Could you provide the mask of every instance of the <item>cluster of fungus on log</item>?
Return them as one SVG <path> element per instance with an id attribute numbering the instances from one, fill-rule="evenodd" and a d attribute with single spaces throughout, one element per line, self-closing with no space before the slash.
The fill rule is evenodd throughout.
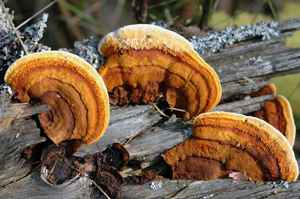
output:
<path id="1" fill-rule="evenodd" d="M 87 174 L 91 180 L 93 180 L 96 184 L 102 188 L 102 190 L 112 198 L 120 198 L 122 193 L 122 187 L 124 180 L 119 171 L 122 171 L 125 166 L 129 161 L 130 157 L 128 152 L 125 147 L 118 143 L 114 143 L 104 151 L 95 154 L 87 155 L 81 158 L 82 157 L 67 156 L 68 147 L 61 143 L 58 146 L 52 143 L 43 149 L 41 159 L 44 163 L 41 170 L 41 179 L 46 183 L 54 187 L 58 186 L 61 187 L 67 185 L 78 178 L 82 174 Z M 91 198 L 100 198 L 103 194 L 95 186 L 91 194 Z"/>
<path id="2" fill-rule="evenodd" d="M 183 117 L 186 120 L 192 119 L 201 113 L 210 111 L 216 106 L 220 99 L 221 95 L 221 87 L 219 79 L 214 70 L 194 51 L 190 42 L 176 33 L 154 25 L 148 25 L 134 25 L 126 26 L 105 36 L 101 41 L 99 45 L 99 52 L 108 58 L 105 63 L 98 71 L 103 79 L 109 93 L 111 103 L 119 105 L 146 103 L 166 100 L 170 106 L 186 110 Z"/>
<path id="3" fill-rule="evenodd" d="M 78 140 L 79 143 L 86 145 L 93 143 L 103 135 L 108 125 L 109 119 L 109 103 L 107 90 L 102 79 L 92 66 L 78 56 L 65 52 L 51 51 L 32 54 L 25 56 L 15 62 L 10 66 L 5 75 L 5 80 L 17 94 L 18 99 L 24 102 L 34 101 L 38 103 L 47 104 L 51 111 L 44 112 L 39 115 L 39 120 L 43 128 L 46 135 L 56 144 L 66 140 Z"/>
<path id="4" fill-rule="evenodd" d="M 272 102 L 268 102 L 264 104 L 264 106 L 261 110 L 254 112 L 254 116 L 259 118 L 267 122 L 273 126 L 283 134 L 287 139 L 292 147 L 293 147 L 295 139 L 296 131 L 294 120 L 292 112 L 292 109 L 289 102 L 285 97 L 281 96 L 276 96 L 274 100 Z"/>
<path id="5" fill-rule="evenodd" d="M 173 178 L 199 180 L 208 180 L 228 177 L 230 173 L 240 172 L 245 173 L 249 179 L 263 181 L 273 181 L 277 180 L 292 181 L 296 180 L 298 175 L 298 166 L 291 146 L 286 138 L 275 128 L 266 122 L 258 118 L 231 113 L 218 112 L 200 114 L 195 120 L 193 125 L 194 129 L 193 137 L 162 155 L 165 161 L 172 167 L 173 173 Z"/>

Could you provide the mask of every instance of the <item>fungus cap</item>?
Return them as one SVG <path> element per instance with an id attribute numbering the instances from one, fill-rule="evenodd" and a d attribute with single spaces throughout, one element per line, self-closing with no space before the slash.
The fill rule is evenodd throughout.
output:
<path id="1" fill-rule="evenodd" d="M 249 117 L 239 114 L 220 112 L 213 112 L 199 115 L 195 120 L 193 125 L 194 129 L 193 138 L 172 149 L 163 155 L 166 162 L 173 167 L 173 172 L 182 167 L 179 163 L 183 162 L 183 164 L 190 166 L 186 161 L 192 161 L 197 162 L 196 160 L 189 160 L 188 157 L 197 157 L 211 161 L 207 164 L 219 173 L 215 175 L 203 175 L 209 179 L 221 177 L 230 171 L 237 172 L 246 172 L 249 177 L 254 180 L 271 181 L 277 180 L 292 181 L 296 180 L 298 176 L 298 166 L 292 149 L 286 138 L 277 130 L 274 127 L 262 120 L 254 117 Z M 198 168 L 204 167 L 203 161 L 198 161 Z M 177 172 L 174 176 L 178 175 L 182 176 L 181 172 Z M 207 171 L 207 167 L 201 170 Z M 190 175 L 190 173 L 182 175 Z"/>
<path id="2" fill-rule="evenodd" d="M 67 52 L 53 51 L 48 51 L 28 55 L 21 58 L 12 64 L 7 71 L 5 75 L 5 81 L 11 86 L 14 91 L 18 92 L 17 96 L 21 101 L 26 102 L 33 100 L 39 101 L 41 103 L 45 103 L 49 106 L 50 110 L 39 115 L 40 122 L 48 137 L 56 144 L 64 140 L 73 139 L 77 139 L 81 140 L 83 144 L 88 145 L 95 141 L 103 135 L 108 125 L 109 117 L 109 108 L 108 95 L 103 81 L 97 72 L 93 69 L 91 65 L 76 55 Z"/>
<path id="3" fill-rule="evenodd" d="M 289 102 L 285 97 L 280 95 L 281 96 L 276 96 L 274 100 L 272 102 L 268 102 L 264 104 L 264 106 L 261 110 L 254 112 L 254 116 L 259 118 L 267 122 L 273 126 L 283 134 L 287 139 L 292 147 L 293 147 L 295 141 L 296 131 L 294 120 L 293 116 L 292 109 Z"/>
<path id="4" fill-rule="evenodd" d="M 210 111 L 219 102 L 221 95 L 221 87 L 219 79 L 215 72 L 193 49 L 191 43 L 181 36 L 176 33 L 154 25 L 144 25 L 132 25 L 126 26 L 106 35 L 101 41 L 99 45 L 99 52 L 107 57 L 105 64 L 101 66 L 98 72 L 103 78 L 109 92 L 111 103 L 123 105 L 131 102 L 136 103 L 145 103 L 158 101 L 162 95 L 171 107 L 181 108 L 187 110 L 183 117 L 188 120 L 193 118 L 201 113 Z"/>

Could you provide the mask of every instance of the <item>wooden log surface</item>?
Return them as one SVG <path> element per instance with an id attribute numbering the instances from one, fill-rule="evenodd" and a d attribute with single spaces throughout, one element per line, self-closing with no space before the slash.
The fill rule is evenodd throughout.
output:
<path id="1" fill-rule="evenodd" d="M 282 182 L 270 182 L 248 181 L 237 181 L 230 179 L 216 179 L 218 180 L 204 181 L 197 181 L 193 182 L 186 180 L 157 180 L 147 183 L 143 185 L 129 185 L 123 187 L 123 193 L 122 198 L 133 199 L 137 199 L 143 196 L 143 198 L 170 198 L 174 199 L 187 198 L 223 198 L 221 199 L 247 198 L 299 198 L 300 192 L 300 182 L 294 182 L 290 183 L 281 181 Z"/>
<path id="2" fill-rule="evenodd" d="M 44 137 L 40 137 L 40 131 L 33 120 L 27 120 L 23 118 L 49 109 L 45 106 L 34 107 L 27 104 L 12 105 L 8 97 L 3 95 L 3 86 L 0 86 L 1 95 L 0 102 L 0 187 L 0 198 L 51 198 L 55 197 L 74 198 L 90 198 L 90 181 L 82 177 L 63 187 L 53 187 L 46 184 L 39 178 L 39 171 L 26 176 L 31 167 L 22 167 L 24 160 L 20 159 L 20 154 L 28 146 L 46 141 Z M 203 56 L 206 61 L 218 72 L 223 90 L 223 100 L 234 94 L 247 94 L 258 91 L 267 84 L 266 80 L 270 77 L 293 73 L 300 71 L 300 56 L 299 49 L 293 49 L 285 47 L 283 42 L 284 38 L 292 35 L 292 31 L 300 28 L 300 17 L 279 21 L 278 29 L 282 31 L 278 38 L 274 38 L 268 41 L 252 40 L 230 46 L 217 53 Z M 161 160 L 160 154 L 183 142 L 192 135 L 192 123 L 179 120 L 173 120 L 169 122 L 158 122 L 162 117 L 152 106 L 147 105 L 124 107 L 112 107 L 109 127 L 103 138 L 92 145 L 81 147 L 75 155 L 82 156 L 101 151 L 114 142 L 119 142 L 125 145 L 131 155 L 131 159 L 148 166 Z M 288 187 L 284 182 L 274 183 L 247 181 L 235 181 L 230 179 L 194 182 L 179 180 L 171 180 L 165 179 L 161 181 L 155 181 L 142 185 L 124 185 L 123 190 L 123 198 L 142 198 L 146 197 L 185 198 L 191 197 L 204 198 L 266 197 L 291 198 L 299 196 L 300 192 L 300 181 L 288 183 Z M 228 111 L 246 114 L 260 109 L 264 103 L 273 99 L 274 95 L 268 95 L 222 104 L 214 108 L 214 111 Z M 262 56 L 262 62 L 254 64 L 248 58 Z"/>

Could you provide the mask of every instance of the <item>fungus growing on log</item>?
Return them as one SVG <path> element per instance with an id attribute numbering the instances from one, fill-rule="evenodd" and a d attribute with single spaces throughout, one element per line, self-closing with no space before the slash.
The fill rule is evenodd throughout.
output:
<path id="1" fill-rule="evenodd" d="M 264 106 L 261 110 L 254 112 L 254 116 L 259 118 L 267 122 L 273 126 L 283 134 L 287 139 L 291 145 L 293 147 L 295 139 L 296 130 L 294 122 L 294 120 L 291 107 L 289 102 L 285 97 L 281 96 L 276 96 L 274 100 L 272 102 L 268 102 L 264 104 Z"/>
<path id="2" fill-rule="evenodd" d="M 100 68 L 98 72 L 102 77 L 109 93 L 111 104 L 125 105 L 129 103 L 138 104 L 166 100 L 170 106 L 186 110 L 183 117 L 186 120 L 192 119 L 201 113 L 210 111 L 219 102 L 221 95 L 221 87 L 218 76 L 215 72 L 193 49 L 190 43 L 184 38 L 176 33 L 154 25 L 148 25 L 134 25 L 126 26 L 106 35 L 101 41 L 99 45 L 99 52 L 107 57 L 107 61 Z"/>
<path id="3" fill-rule="evenodd" d="M 39 115 L 40 122 L 47 136 L 56 144 L 60 143 L 61 141 L 75 139 L 80 141 L 83 145 L 88 145 L 94 142 L 103 135 L 108 125 L 109 117 L 109 108 L 108 95 L 103 80 L 99 75 L 86 61 L 75 55 L 65 52 L 53 51 L 37 53 L 25 56 L 15 62 L 10 66 L 5 75 L 5 81 L 18 93 L 17 97 L 23 102 L 35 101 L 47 104 L 51 111 L 44 112 Z"/>
<path id="4" fill-rule="evenodd" d="M 275 96 L 276 92 L 276 88 L 274 84 L 269 84 L 267 85 L 262 88 L 257 92 L 251 93 L 250 96 L 252 97 L 256 97 L 270 94 L 274 94 Z"/>
<path id="5" fill-rule="evenodd" d="M 208 180 L 228 177 L 229 173 L 240 172 L 246 173 L 248 179 L 264 181 L 273 181 L 277 180 L 292 181 L 296 180 L 298 175 L 298 165 L 291 147 L 286 138 L 276 129 L 264 121 L 254 117 L 247 117 L 243 115 L 223 112 L 213 112 L 199 115 L 195 120 L 193 125 L 194 129 L 193 137 L 162 155 L 164 159 L 172 168 L 174 178 L 190 179 L 195 180 Z"/>

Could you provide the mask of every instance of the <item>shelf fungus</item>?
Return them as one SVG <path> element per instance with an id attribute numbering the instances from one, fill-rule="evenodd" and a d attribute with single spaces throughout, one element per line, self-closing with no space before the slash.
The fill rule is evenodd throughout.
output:
<path id="1" fill-rule="evenodd" d="M 124 105 L 131 103 L 135 104 L 162 101 L 167 101 L 170 106 L 186 110 L 183 117 L 186 120 L 192 119 L 201 113 L 210 111 L 219 102 L 221 95 L 221 88 L 218 76 L 215 72 L 193 49 L 189 41 L 176 33 L 154 25 L 134 25 L 126 26 L 106 35 L 101 41 L 99 45 L 99 52 L 107 57 L 105 64 L 101 66 L 98 72 L 102 77 L 109 93 L 111 104 Z"/>
<path id="2" fill-rule="evenodd" d="M 39 115 L 39 120 L 47 136 L 56 144 L 66 140 L 79 140 L 83 145 L 88 145 L 94 142 L 103 135 L 108 125 L 109 117 L 109 106 L 108 95 L 103 80 L 99 75 L 86 61 L 75 55 L 65 52 L 53 51 L 37 53 L 25 56 L 15 62 L 10 66 L 5 75 L 5 81 L 11 86 L 13 90 L 17 92 L 17 97 L 23 102 L 33 101 L 39 103 L 47 104 L 50 110 Z"/>
<path id="3" fill-rule="evenodd" d="M 162 155 L 165 161 L 172 167 L 173 173 L 173 178 L 197 180 L 209 180 L 219 178 L 225 178 L 237 172 L 243 173 L 247 179 L 263 181 L 274 181 L 278 180 L 293 181 L 297 179 L 298 173 L 298 165 L 291 147 L 286 138 L 277 130 L 274 127 L 262 120 L 254 117 L 247 117 L 243 115 L 223 112 L 213 112 L 199 115 L 195 120 L 193 125 L 194 129 L 193 137 Z"/>
<path id="4" fill-rule="evenodd" d="M 289 102 L 285 97 L 281 96 L 276 96 L 274 100 L 272 102 L 268 102 L 264 104 L 264 106 L 261 110 L 254 112 L 254 116 L 259 118 L 267 122 L 273 126 L 283 134 L 287 139 L 291 145 L 293 147 L 295 139 L 296 131 L 294 120 L 291 107 Z"/>

